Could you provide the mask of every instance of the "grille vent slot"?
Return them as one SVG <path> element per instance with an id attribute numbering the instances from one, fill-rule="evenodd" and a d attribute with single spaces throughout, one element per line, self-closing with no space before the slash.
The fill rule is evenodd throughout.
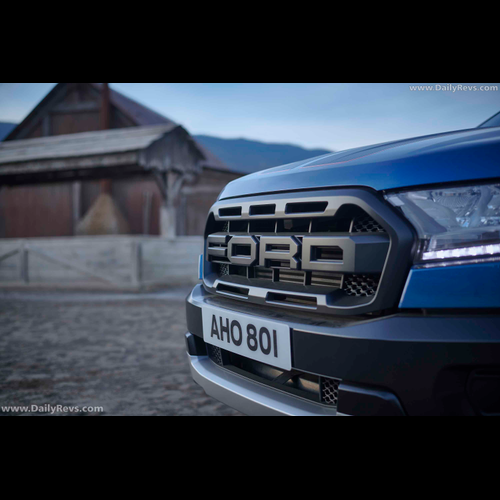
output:
<path id="1" fill-rule="evenodd" d="M 326 209 L 328 205 L 328 202 L 304 202 L 300 203 L 288 203 L 286 206 L 285 213 L 289 214 L 312 213 L 323 213 Z"/>
<path id="2" fill-rule="evenodd" d="M 226 284 L 219 283 L 217 287 L 217 292 L 228 295 L 243 298 L 248 298 L 249 289 L 230 285 Z"/>
<path id="3" fill-rule="evenodd" d="M 317 271 L 312 271 L 310 277 L 310 284 L 313 286 L 325 286 L 331 288 L 342 288 L 342 275 L 339 273 L 332 273 Z"/>
<path id="4" fill-rule="evenodd" d="M 273 270 L 268 268 L 264 268 L 258 267 L 254 269 L 254 278 L 257 279 L 269 280 L 273 281 Z"/>
<path id="5" fill-rule="evenodd" d="M 241 216 L 242 211 L 242 207 L 226 207 L 228 208 L 223 208 L 219 209 L 219 216 L 222 217 L 228 217 Z"/>
<path id="6" fill-rule="evenodd" d="M 266 302 L 283 305 L 288 305 L 308 309 L 317 309 L 317 299 L 313 297 L 297 295 L 293 295 L 282 293 L 268 292 Z"/>
<path id="7" fill-rule="evenodd" d="M 278 280 L 283 283 L 293 283 L 304 284 L 305 274 L 303 271 L 297 271 L 281 269 L 278 273 Z"/>
<path id="8" fill-rule="evenodd" d="M 261 215 L 273 215 L 275 214 L 276 206 L 275 204 L 271 204 L 267 205 L 259 205 L 251 206 L 249 212 L 250 216 Z"/>

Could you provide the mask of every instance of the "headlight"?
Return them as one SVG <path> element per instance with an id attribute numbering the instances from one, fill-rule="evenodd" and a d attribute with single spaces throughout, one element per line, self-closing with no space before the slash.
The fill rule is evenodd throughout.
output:
<path id="1" fill-rule="evenodd" d="M 416 229 L 421 240 L 421 249 L 418 259 L 422 261 L 443 261 L 474 258 L 481 260 L 495 256 L 500 258 L 500 184 L 450 188 L 405 192 L 386 195 L 386 199 L 394 206 L 399 208 Z"/>

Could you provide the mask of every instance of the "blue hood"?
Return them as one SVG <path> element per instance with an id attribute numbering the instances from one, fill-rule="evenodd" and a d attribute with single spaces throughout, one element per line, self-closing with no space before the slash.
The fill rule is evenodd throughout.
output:
<path id="1" fill-rule="evenodd" d="M 246 176 L 229 183 L 221 194 L 220 199 L 273 192 L 319 188 L 365 186 L 379 191 L 451 182 L 470 181 L 500 177 L 500 127 L 476 129 L 433 135 L 357 148 L 329 154 L 266 170 Z"/>

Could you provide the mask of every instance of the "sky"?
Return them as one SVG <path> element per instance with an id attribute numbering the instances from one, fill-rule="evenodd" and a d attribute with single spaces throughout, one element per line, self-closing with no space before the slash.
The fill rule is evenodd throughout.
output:
<path id="1" fill-rule="evenodd" d="M 110 83 L 111 87 L 181 124 L 192 134 L 202 134 L 225 138 L 243 138 L 260 141 L 297 144 L 303 147 L 337 150 L 423 135 L 475 127 L 500 110 L 500 83 L 454 83 L 453 86 L 498 86 L 495 91 L 450 90 L 450 82 L 437 84 L 375 83 Z M 55 83 L 0 83 L 0 122 L 20 122 L 53 87 Z M 435 90 L 411 91 L 409 85 L 433 85 Z"/>

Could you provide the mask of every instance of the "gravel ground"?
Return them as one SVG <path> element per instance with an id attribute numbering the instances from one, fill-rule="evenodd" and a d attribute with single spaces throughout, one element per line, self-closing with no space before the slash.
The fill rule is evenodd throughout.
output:
<path id="1" fill-rule="evenodd" d="M 100 295 L 31 293 L 0 293 L 0 415 L 10 414 L 1 407 L 8 406 L 33 406 L 52 411 L 58 405 L 69 407 L 102 407 L 104 411 L 71 413 L 56 409 L 55 414 L 88 415 L 138 415 L 235 416 L 239 413 L 209 397 L 191 380 L 185 352 L 184 335 L 186 329 L 184 306 L 185 289 L 160 294 L 134 295 Z M 18 410 L 17 414 L 47 414 L 40 411 L 33 413 Z"/>

